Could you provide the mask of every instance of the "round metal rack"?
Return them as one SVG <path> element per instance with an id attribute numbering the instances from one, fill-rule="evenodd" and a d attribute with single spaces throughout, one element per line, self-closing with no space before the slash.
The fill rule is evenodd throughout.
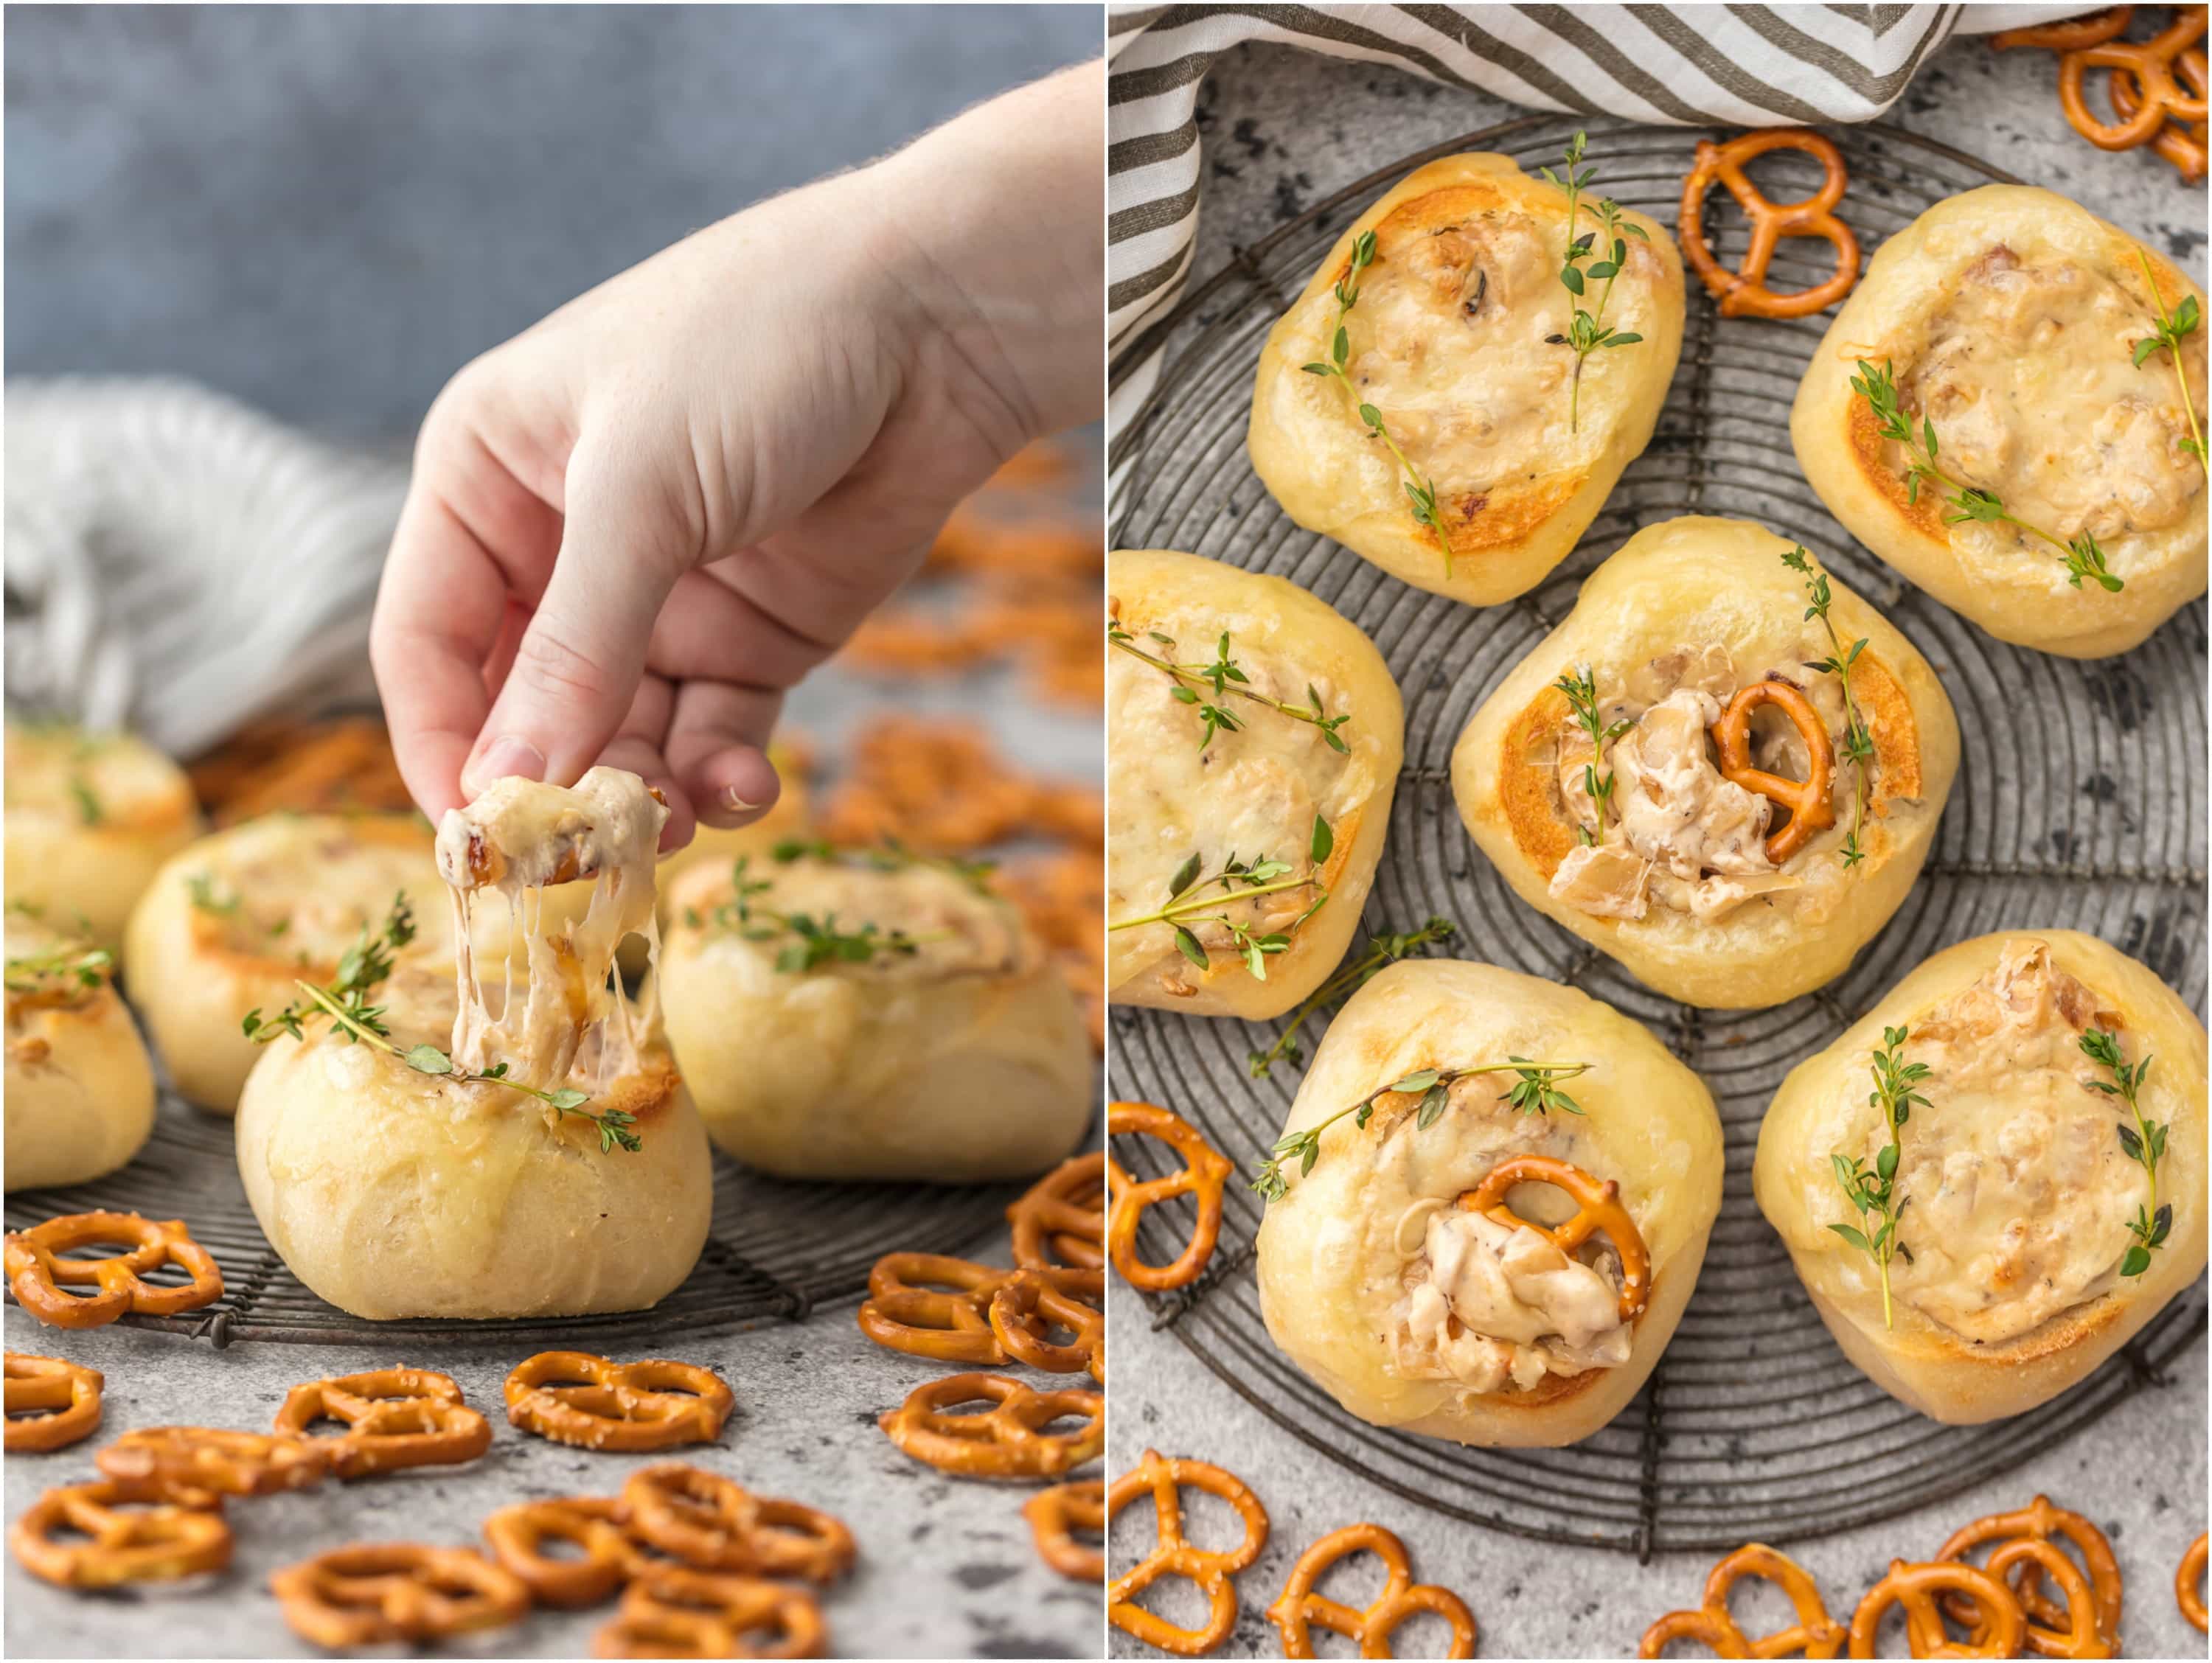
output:
<path id="1" fill-rule="evenodd" d="M 1377 1484 L 1453 1517 L 1522 1535 L 1638 1552 L 1787 1541 L 1876 1521 L 1955 1493 L 2075 1433 L 2203 1339 L 2207 1317 L 2202 1279 L 2090 1378 L 2031 1413 L 1984 1427 L 1941 1426 L 1895 1403 L 1848 1363 L 1826 1332 L 1751 1194 L 1750 1166 L 1763 1110 L 1788 1069 L 1828 1042 L 1912 967 L 1946 944 L 2005 927 L 2065 927 L 2094 933 L 2148 965 L 2201 1012 L 2205 992 L 2205 603 L 2197 601 L 2128 655 L 2084 664 L 1999 643 L 1905 583 L 1845 535 L 1800 476 L 1786 428 L 1795 389 L 1829 320 L 1721 319 L 1692 277 L 1682 356 L 1656 433 L 1566 562 L 1514 603 L 1480 610 L 1414 590 L 1286 519 L 1251 472 L 1243 434 L 1261 343 L 1350 218 L 1419 163 L 1464 150 L 1504 150 L 1526 169 L 1554 164 L 1576 125 L 1588 127 L 1600 191 L 1672 227 L 1697 131 L 1536 116 L 1467 135 L 1365 177 L 1236 256 L 1122 355 L 1117 378 L 1165 344 L 1160 377 L 1116 443 L 1116 546 L 1179 549 L 1290 578 L 1357 622 L 1380 647 L 1406 697 L 1406 760 L 1365 925 L 1403 930 L 1437 913 L 1458 926 L 1449 951 L 1577 986 L 1646 1023 L 1709 1083 L 1726 1129 L 1725 1199 L 1694 1298 L 1644 1390 L 1608 1428 L 1564 1450 L 1482 1450 L 1376 1429 L 1350 1416 L 1276 1350 L 1263 1328 L 1250 1266 L 1259 1199 L 1233 1182 L 1215 1265 L 1190 1290 L 1151 1300 L 1153 1320 L 1276 1424 Z M 1960 716 L 1965 754 L 1929 863 L 1901 909 L 1840 979 L 1815 994 L 1762 1011 L 1704 1011 L 1659 997 L 1516 897 L 1463 832 L 1449 788 L 1449 748 L 1484 698 L 1571 608 L 1582 578 L 1643 525 L 1690 513 L 1746 518 L 1802 542 L 1905 632 L 1937 667 Z M 1170 1104 L 1249 1172 L 1278 1135 L 1298 1082 L 1293 1068 L 1254 1081 L 1246 1063 L 1281 1027 L 1118 1009 L 1113 1017 L 1114 1094 Z M 1879 124 L 1833 130 L 1851 178 L 1844 211 L 1870 249 L 1945 197 L 2010 175 L 1941 144 Z M 1804 288 L 1826 276 L 1826 244 L 1784 243 L 1769 282 Z M 1724 192 L 1713 193 L 1706 223 L 1723 262 L 1735 264 L 1747 238 Z M 1772 157 L 1774 200 L 1814 179 L 1802 157 Z M 1151 1140 L 1125 1139 L 1118 1155 L 1141 1178 L 1165 1169 Z M 1143 1256 L 1172 1257 L 1173 1208 L 1148 1218 Z"/>
<path id="2" fill-rule="evenodd" d="M 1021 1186 L 946 1187 L 896 1184 L 808 1184 L 773 1180 L 714 1153 L 714 1208 L 708 1241 L 690 1278 L 654 1308 L 642 1312 L 509 1320 L 411 1320 L 374 1321 L 350 1315 L 320 1300 L 292 1274 L 265 1239 L 247 1204 L 237 1170 L 231 1121 L 200 1113 L 165 1090 L 155 1137 L 125 1168 L 83 1187 L 13 1193 L 6 1198 L 5 1223 L 13 1230 L 58 1215 L 105 1208 L 184 1219 L 223 1269 L 227 1290 L 212 1306 L 173 1317 L 126 1316 L 126 1323 L 204 1338 L 217 1346 L 254 1341 L 380 1345 L 416 1342 L 501 1344 L 699 1332 L 805 1316 L 815 1303 L 860 1295 L 876 1259 L 897 1249 L 956 1254 L 1003 1223 L 1004 1211 Z"/>

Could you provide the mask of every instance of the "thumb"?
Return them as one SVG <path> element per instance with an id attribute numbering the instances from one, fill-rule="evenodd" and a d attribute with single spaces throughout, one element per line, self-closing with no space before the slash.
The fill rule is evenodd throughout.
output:
<path id="1" fill-rule="evenodd" d="M 665 493 L 636 485 L 628 470 L 593 464 L 580 447 L 568 469 L 562 537 L 550 580 L 515 650 L 515 656 L 460 777 L 463 789 L 471 798 L 496 779 L 512 775 L 569 785 L 596 761 L 618 731 L 640 684 L 653 626 L 681 569 L 681 561 L 661 553 L 679 544 L 681 533 L 670 525 Z"/>

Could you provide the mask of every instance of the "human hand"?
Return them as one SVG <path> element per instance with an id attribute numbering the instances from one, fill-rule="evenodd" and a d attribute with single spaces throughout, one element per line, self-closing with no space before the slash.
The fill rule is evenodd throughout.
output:
<path id="1" fill-rule="evenodd" d="M 950 509 L 1027 440 L 1096 416 L 1102 400 L 1103 106 L 1101 65 L 1091 63 L 982 105 L 887 160 L 763 203 L 698 233 L 586 294 L 459 372 L 428 413 L 376 607 L 370 649 L 401 772 L 433 820 L 507 774 L 569 784 L 596 762 L 636 772 L 669 799 L 664 849 L 688 841 L 696 817 L 726 828 L 758 817 L 779 791 L 763 749 L 785 694 L 916 567 Z"/>

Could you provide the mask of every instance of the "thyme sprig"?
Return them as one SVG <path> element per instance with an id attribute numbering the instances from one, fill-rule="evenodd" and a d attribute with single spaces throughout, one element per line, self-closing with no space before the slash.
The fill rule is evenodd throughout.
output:
<path id="1" fill-rule="evenodd" d="M 82 775 L 72 775 L 68 782 L 70 790 L 76 805 L 82 823 L 88 826 L 100 823 L 105 816 L 104 806 L 90 785 Z"/>
<path id="2" fill-rule="evenodd" d="M 1947 509 L 1942 517 L 1946 526 L 1966 522 L 2008 525 L 2057 549 L 2067 567 L 2069 584 L 2079 590 L 2087 577 L 2109 592 L 2118 592 L 2124 581 L 2109 571 L 2106 556 L 2093 533 L 2085 531 L 2069 542 L 2010 513 L 1993 492 L 1968 483 L 1940 465 L 1937 436 L 1931 420 L 1923 416 L 1917 429 L 1903 407 L 1888 360 L 1879 368 L 1863 359 L 1850 385 L 1872 409 L 1882 437 L 1905 446 L 1908 504 L 1917 504 L 1923 483 L 1936 488 Z"/>
<path id="3" fill-rule="evenodd" d="M 1295 1162 L 1302 1177 L 1310 1173 L 1318 1159 L 1322 1133 L 1338 1121 L 1350 1115 L 1358 1127 L 1365 1129 L 1381 1098 L 1390 1094 L 1417 1095 L 1416 1130 L 1426 1130 L 1440 1118 L 1447 1105 L 1450 1086 L 1460 1078 L 1508 1071 L 1517 1077 L 1504 1099 L 1518 1113 L 1547 1114 L 1553 1109 L 1581 1116 L 1585 1111 L 1559 1084 L 1588 1071 L 1592 1064 L 1537 1061 L 1515 1055 L 1505 1061 L 1454 1069 L 1425 1068 L 1408 1075 L 1303 1131 L 1283 1137 L 1273 1146 L 1272 1158 L 1261 1166 L 1248 1187 L 1271 1202 L 1288 1193 L 1285 1166 Z"/>
<path id="4" fill-rule="evenodd" d="M 878 958 L 912 957 L 927 941 L 942 938 L 919 935 L 866 921 L 854 930 L 840 930 L 834 911 L 818 919 L 808 913 L 787 913 L 760 903 L 757 898 L 774 888 L 772 880 L 753 877 L 750 855 L 738 857 L 732 871 L 732 897 L 704 917 L 695 908 L 687 910 L 685 922 L 695 929 L 708 924 L 750 941 L 766 943 L 787 935 L 796 938 L 780 950 L 775 966 L 778 973 L 802 974 L 832 962 L 869 963 Z M 990 863 L 939 859 L 912 854 L 893 843 L 880 848 L 850 853 L 878 871 L 892 871 L 915 865 L 942 865 L 978 889 L 991 869 Z M 787 841 L 775 845 L 771 856 L 781 865 L 809 858 L 836 862 L 846 856 L 826 841 Z"/>
<path id="5" fill-rule="evenodd" d="M 238 913 L 243 899 L 234 891 L 226 897 L 218 895 L 215 877 L 211 872 L 202 871 L 189 875 L 185 879 L 190 904 L 196 909 L 216 916 L 228 917 Z"/>
<path id="6" fill-rule="evenodd" d="M 1218 731 L 1241 731 L 1243 721 L 1224 702 L 1231 694 L 1261 705 L 1288 718 L 1314 725 L 1329 747 L 1341 754 L 1350 755 L 1350 748 L 1338 731 L 1352 719 L 1348 713 L 1328 716 L 1317 689 L 1309 683 L 1307 707 L 1294 706 L 1254 689 L 1246 673 L 1230 654 L 1230 634 L 1221 634 L 1212 663 L 1176 663 L 1136 646 L 1137 638 L 1109 617 L 1106 625 L 1108 644 L 1168 675 L 1174 683 L 1173 695 L 1179 702 L 1196 707 L 1202 721 L 1199 750 L 1205 750 Z M 1175 638 L 1157 630 L 1147 632 L 1148 638 L 1170 653 L 1177 650 Z M 1212 690 L 1212 702 L 1201 698 L 1200 689 Z"/>
<path id="7" fill-rule="evenodd" d="M 1355 239 L 1346 274 L 1334 286 L 1338 311 L 1327 361 L 1310 361 L 1302 367 L 1305 373 L 1337 379 L 1353 399 L 1360 419 L 1369 430 L 1369 437 L 1382 440 L 1404 475 L 1403 487 L 1416 519 L 1434 531 L 1443 555 L 1446 579 L 1453 576 L 1453 554 L 1449 537 L 1439 510 L 1435 481 L 1415 468 L 1390 434 L 1377 407 L 1362 398 L 1348 373 L 1349 341 L 1346 319 L 1358 301 L 1361 274 L 1373 263 L 1376 252 L 1376 233 L 1370 228 Z"/>
<path id="8" fill-rule="evenodd" d="M 1377 932 L 1370 936 L 1367 950 L 1324 982 L 1294 1013 L 1288 1025 L 1267 1050 L 1248 1052 L 1248 1066 L 1253 1079 L 1266 1078 L 1277 1061 L 1297 1067 L 1304 1059 L 1297 1035 L 1316 1010 L 1358 989 L 1383 968 L 1431 943 L 1443 941 L 1455 933 L 1455 925 L 1442 917 L 1431 916 L 1419 929 L 1407 932 Z"/>
<path id="9" fill-rule="evenodd" d="M 1646 231 L 1625 217 L 1620 206 L 1610 198 L 1600 197 L 1589 210 L 1599 223 L 1592 233 L 1577 234 L 1584 188 L 1595 181 L 1595 167 L 1583 167 L 1587 143 L 1586 133 L 1578 130 L 1565 149 L 1564 176 L 1548 167 L 1539 168 L 1540 176 L 1568 194 L 1567 243 L 1560 270 L 1560 283 L 1572 296 L 1569 333 L 1547 337 L 1547 344 L 1568 344 L 1576 355 L 1571 383 L 1571 434 L 1578 429 L 1579 385 L 1587 357 L 1595 350 L 1620 349 L 1643 341 L 1639 333 L 1606 327 L 1602 322 L 1615 282 L 1627 258 L 1625 234 L 1649 243 Z M 1584 309 L 1582 304 L 1592 280 L 1603 282 L 1595 313 Z M 1580 264 L 1597 250 L 1601 240 L 1603 252 L 1585 269 Z"/>
<path id="10" fill-rule="evenodd" d="M 1901 1156 L 1901 1132 L 1914 1106 L 1927 1107 L 1929 1100 L 1917 1089 L 1931 1076 L 1928 1065 L 1904 1062 L 1901 1051 L 1910 1034 L 1907 1027 L 1885 1028 L 1883 1046 L 1873 1051 L 1870 1071 L 1875 1085 L 1868 1102 L 1882 1112 L 1888 1137 L 1870 1170 L 1858 1155 L 1831 1154 L 1837 1180 L 1861 1218 L 1859 1226 L 1832 1223 L 1829 1228 L 1875 1260 L 1881 1278 L 1885 1329 L 1894 1327 L 1889 1265 L 1901 1246 L 1897 1231 L 1905 1204 L 1896 1194 L 1896 1178 Z"/>
<path id="11" fill-rule="evenodd" d="M 1869 770 L 1875 754 L 1870 733 L 1856 704 L 1850 680 L 1850 669 L 1869 643 L 1862 637 L 1845 648 L 1831 616 L 1832 596 L 1828 574 L 1813 563 L 1807 549 L 1800 544 L 1781 557 L 1786 567 L 1806 576 L 1808 604 L 1803 617 L 1821 622 L 1831 642 L 1832 656 L 1820 661 L 1806 661 L 1807 667 L 1819 672 L 1836 675 L 1841 683 L 1846 715 L 1842 754 L 1854 767 L 1855 784 L 1851 828 L 1842 847 L 1843 865 L 1848 869 L 1865 858 L 1862 835 L 1869 795 Z"/>
<path id="12" fill-rule="evenodd" d="M 2157 332 L 2137 342 L 2133 352 L 2133 364 L 2139 369 L 2154 352 L 2163 349 L 2170 354 L 2174 367 L 2191 437 L 2183 442 L 2185 449 L 2197 457 L 2201 466 L 2212 477 L 2212 464 L 2208 464 L 2206 441 L 2191 398 L 2181 343 L 2200 326 L 2200 307 L 2194 294 L 2185 294 L 2172 313 L 2168 313 L 2144 250 L 2138 244 L 2136 249 L 2159 320 Z"/>
<path id="13" fill-rule="evenodd" d="M 85 989 L 97 989 L 104 984 L 113 963 L 112 955 L 104 948 L 86 948 L 79 944 L 64 944 L 38 954 L 7 957 L 5 961 L 5 987 L 9 992 L 27 994 L 46 993 L 49 982 L 73 980 Z"/>
<path id="14" fill-rule="evenodd" d="M 1609 768 L 1601 780 L 1597 767 L 1604 761 L 1606 747 L 1635 726 L 1634 718 L 1625 718 L 1606 724 L 1598 705 L 1593 671 L 1585 664 L 1571 674 L 1563 673 L 1553 684 L 1567 696 L 1577 723 L 1592 742 L 1593 757 L 1584 768 L 1584 787 L 1595 807 L 1596 818 L 1595 834 L 1577 822 L 1577 840 L 1586 846 L 1601 845 L 1616 779 Z"/>
<path id="15" fill-rule="evenodd" d="M 586 1109 L 587 1093 L 569 1087 L 547 1090 L 510 1077 L 504 1062 L 479 1075 L 459 1068 L 447 1052 L 426 1042 L 404 1050 L 392 1041 L 384 1017 L 386 1007 L 370 1003 L 370 995 L 391 975 L 397 954 L 412 941 L 416 930 L 410 905 L 403 891 L 398 895 L 380 929 L 374 932 L 365 923 L 356 943 L 343 956 L 332 980 L 325 986 L 295 979 L 301 996 L 273 1017 L 264 1017 L 258 1007 L 248 1011 L 241 1024 L 245 1035 L 261 1045 L 287 1035 L 304 1041 L 308 1021 L 325 1016 L 345 1041 L 364 1043 L 399 1059 L 411 1070 L 425 1075 L 495 1083 L 539 1100 L 561 1114 L 592 1122 L 599 1127 L 604 1151 L 617 1147 L 634 1153 L 642 1149 L 633 1114 L 614 1108 L 596 1114 Z"/>
<path id="16" fill-rule="evenodd" d="M 2094 1028 L 2081 1036 L 2078 1044 L 2083 1053 L 2113 1074 L 2113 1082 L 2093 1079 L 2083 1082 L 2091 1089 L 2121 1098 L 2134 1120 L 2132 1127 L 2123 1121 L 2117 1127 L 2119 1140 L 2129 1158 L 2145 1168 L 2149 1195 L 2128 1227 L 2134 1240 L 2124 1257 L 2120 1273 L 2126 1278 L 2140 1277 L 2150 1265 L 2153 1252 L 2165 1243 L 2172 1225 L 2172 1205 L 2158 1201 L 2157 1168 L 2166 1150 L 2167 1126 L 2147 1120 L 2139 1101 L 2139 1089 L 2148 1073 L 2152 1059 L 2148 1054 L 2136 1065 L 2126 1063 L 2115 1033 Z"/>
<path id="17" fill-rule="evenodd" d="M 1167 901 L 1158 910 L 1109 923 L 1109 932 L 1158 922 L 1171 924 L 1178 950 L 1201 970 L 1210 964 L 1209 951 L 1193 926 L 1219 924 L 1230 936 L 1231 948 L 1255 980 L 1267 980 L 1266 959 L 1289 950 L 1294 932 L 1325 905 L 1329 893 L 1320 883 L 1320 873 L 1334 849 L 1334 831 L 1323 816 L 1316 814 L 1309 840 L 1310 868 L 1301 875 L 1290 861 L 1262 855 L 1245 862 L 1232 853 L 1218 872 L 1201 880 L 1203 855 L 1194 851 L 1170 877 Z M 1224 910 L 1230 903 L 1301 889 L 1316 890 L 1312 902 L 1283 930 L 1261 932 Z"/>

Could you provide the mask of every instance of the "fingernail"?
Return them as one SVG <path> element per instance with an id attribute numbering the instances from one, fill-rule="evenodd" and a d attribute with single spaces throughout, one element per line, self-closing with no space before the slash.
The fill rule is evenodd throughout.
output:
<path id="1" fill-rule="evenodd" d="M 744 798 L 734 787 L 724 787 L 721 796 L 725 807 L 733 812 L 754 812 L 763 806 Z"/>
<path id="2" fill-rule="evenodd" d="M 545 756 L 534 744 L 516 736 L 507 736 L 497 739 L 464 770 L 463 784 L 472 798 L 497 780 L 515 775 L 534 781 L 544 780 L 546 768 Z"/>

